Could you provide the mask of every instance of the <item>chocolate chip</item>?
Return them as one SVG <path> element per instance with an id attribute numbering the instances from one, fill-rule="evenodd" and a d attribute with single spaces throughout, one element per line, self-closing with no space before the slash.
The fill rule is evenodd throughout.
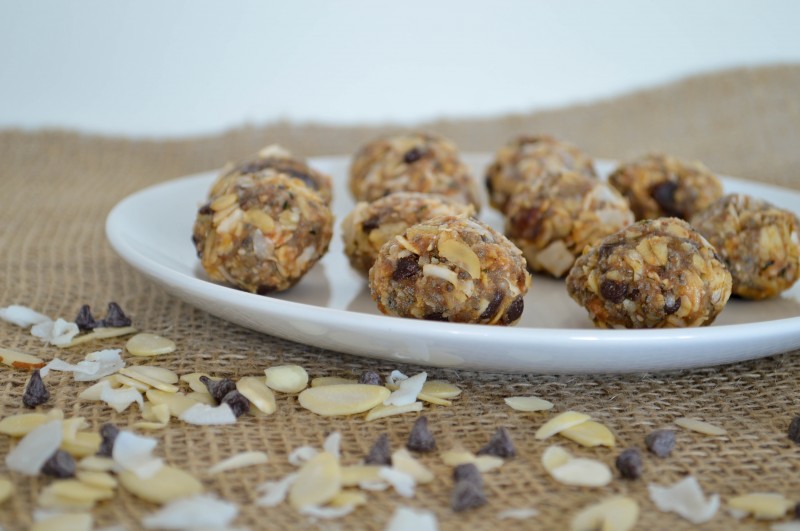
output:
<path id="1" fill-rule="evenodd" d="M 418 258 L 416 255 L 409 255 L 398 259 L 392 278 L 395 281 L 401 281 L 416 276 L 421 270 L 417 262 Z"/>
<path id="2" fill-rule="evenodd" d="M 421 150 L 415 147 L 411 149 L 405 153 L 403 159 L 406 164 L 411 164 L 421 159 L 423 154 Z"/>
<path id="3" fill-rule="evenodd" d="M 482 320 L 490 320 L 494 316 L 498 309 L 504 298 L 504 294 L 501 290 L 497 290 L 494 294 L 491 300 L 488 305 L 479 318 Z"/>
<path id="4" fill-rule="evenodd" d="M 611 255 L 615 249 L 622 245 L 619 243 L 613 243 L 611 244 L 603 244 L 599 247 L 599 251 L 600 259 L 607 259 L 609 255 Z"/>
<path id="5" fill-rule="evenodd" d="M 205 385 L 210 394 L 217 404 L 220 404 L 226 395 L 231 392 L 236 390 L 236 383 L 229 379 L 213 380 L 206 376 L 200 376 L 199 381 Z"/>
<path id="6" fill-rule="evenodd" d="M 797 503 L 794 508 L 793 513 L 793 518 L 796 519 L 800 519 L 800 503 Z"/>
<path id="7" fill-rule="evenodd" d="M 373 385 L 382 385 L 382 380 L 379 374 L 374 371 L 368 370 L 361 373 L 359 378 L 358 383 L 362 384 Z"/>
<path id="8" fill-rule="evenodd" d="M 448 318 L 444 316 L 443 312 L 430 312 L 432 313 L 428 313 L 423 316 L 424 320 L 435 321 L 439 321 L 444 322 L 448 321 Z"/>
<path id="9" fill-rule="evenodd" d="M 210 205 L 210 202 L 199 208 L 198 213 L 200 215 L 212 215 L 214 212 Z"/>
<path id="10" fill-rule="evenodd" d="M 669 315 L 675 313 L 680 309 L 682 301 L 680 297 L 676 297 L 674 294 L 670 293 L 665 296 L 665 303 L 663 307 L 665 314 Z"/>
<path id="11" fill-rule="evenodd" d="M 457 465 L 453 470 L 453 478 L 455 482 L 465 481 L 473 483 L 482 487 L 483 485 L 482 476 L 474 463 L 467 463 L 465 464 Z"/>
<path id="12" fill-rule="evenodd" d="M 667 216 L 684 217 L 681 211 L 675 201 L 675 193 L 678 187 L 677 183 L 670 181 L 664 181 L 653 186 L 650 191 L 651 196 Z"/>
<path id="13" fill-rule="evenodd" d="M 237 418 L 250 411 L 250 402 L 246 397 L 237 390 L 234 389 L 226 394 L 222 399 L 220 403 L 227 403 Z"/>
<path id="14" fill-rule="evenodd" d="M 788 438 L 794 442 L 800 444 L 800 416 L 795 416 L 790 423 L 788 430 Z"/>
<path id="15" fill-rule="evenodd" d="M 428 427 L 428 419 L 424 416 L 420 416 L 415 422 L 410 433 L 406 446 L 410 450 L 420 452 L 430 452 L 436 448 L 436 442 Z"/>
<path id="16" fill-rule="evenodd" d="M 629 448 L 620 453 L 615 462 L 616 466 L 619 471 L 622 478 L 627 479 L 637 479 L 641 476 L 643 469 L 643 462 L 639 450 L 635 448 Z"/>
<path id="17" fill-rule="evenodd" d="M 67 478 L 75 476 L 76 466 L 75 458 L 67 452 L 63 450 L 58 450 L 42 465 L 41 473 L 48 476 L 59 478 Z"/>
<path id="18" fill-rule="evenodd" d="M 610 280 L 604 280 L 600 285 L 600 293 L 604 299 L 614 303 L 619 303 L 623 301 L 627 295 L 628 287 L 626 283 Z"/>
<path id="19" fill-rule="evenodd" d="M 522 296 L 518 296 L 509 306 L 506 310 L 506 312 L 502 319 L 504 324 L 510 324 L 518 320 L 521 316 L 523 312 L 524 308 L 524 302 Z"/>
<path id="20" fill-rule="evenodd" d="M 91 312 L 89 305 L 83 305 L 80 309 L 75 319 L 75 323 L 81 331 L 88 331 L 92 330 L 97 327 L 99 323 L 95 320 Z"/>
<path id="21" fill-rule="evenodd" d="M 675 430 L 662 429 L 653 431 L 645 437 L 645 443 L 649 451 L 659 457 L 666 457 L 672 452 L 675 446 Z"/>
<path id="22" fill-rule="evenodd" d="M 121 327 L 130 326 L 132 323 L 131 319 L 125 315 L 120 306 L 115 302 L 110 302 L 108 305 L 107 314 L 105 318 L 100 322 L 99 326 L 108 327 Z"/>
<path id="23" fill-rule="evenodd" d="M 37 368 L 32 373 L 24 391 L 22 399 L 24 405 L 29 408 L 34 408 L 44 403 L 51 397 L 41 377 L 40 372 Z"/>
<path id="24" fill-rule="evenodd" d="M 516 454 L 515 448 L 507 429 L 503 427 L 498 427 L 488 443 L 477 452 L 478 455 L 490 455 L 503 458 L 510 458 L 515 456 Z"/>
<path id="25" fill-rule="evenodd" d="M 382 465 L 391 466 L 391 450 L 388 435 L 382 433 L 370 449 L 365 459 L 365 464 L 372 465 Z"/>
<path id="26" fill-rule="evenodd" d="M 473 463 L 458 465 L 454 470 L 454 478 L 455 482 L 451 497 L 451 507 L 453 511 L 460 512 L 465 510 L 479 507 L 487 503 L 486 497 L 483 491 L 483 481 L 477 468 Z"/>
<path id="27" fill-rule="evenodd" d="M 106 423 L 101 428 L 99 432 L 102 438 L 102 440 L 97 453 L 98 456 L 108 457 L 112 457 L 113 453 L 113 447 L 120 430 L 114 425 L 110 423 Z"/>
<path id="28" fill-rule="evenodd" d="M 366 233 L 368 233 L 375 229 L 379 227 L 379 220 L 378 216 L 373 216 L 363 222 L 362 223 L 362 230 Z"/>

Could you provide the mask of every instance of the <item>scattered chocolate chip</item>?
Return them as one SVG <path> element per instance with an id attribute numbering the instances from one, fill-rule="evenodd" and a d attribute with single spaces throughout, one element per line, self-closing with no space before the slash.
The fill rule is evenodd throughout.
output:
<path id="1" fill-rule="evenodd" d="M 373 385 L 382 385 L 382 380 L 379 374 L 374 371 L 368 370 L 362 373 L 359 378 L 358 383 L 362 384 Z"/>
<path id="2" fill-rule="evenodd" d="M 105 423 L 100 429 L 100 434 L 102 438 L 100 446 L 96 455 L 106 457 L 112 457 L 113 453 L 113 447 L 120 430 L 114 425 L 110 423 Z"/>
<path id="3" fill-rule="evenodd" d="M 615 462 L 616 466 L 619 471 L 622 478 L 627 479 L 637 479 L 641 476 L 643 469 L 643 463 L 641 454 L 637 448 L 629 448 L 620 453 Z"/>
<path id="4" fill-rule="evenodd" d="M 664 312 L 668 315 L 672 314 L 676 312 L 680 309 L 682 302 L 681 298 L 674 295 L 670 293 L 665 296 Z"/>
<path id="5" fill-rule="evenodd" d="M 502 290 L 497 290 L 494 294 L 491 300 L 486 308 L 482 313 L 479 318 L 482 320 L 490 320 L 496 313 L 498 309 L 504 298 L 504 294 Z"/>
<path id="6" fill-rule="evenodd" d="M 604 299 L 614 303 L 621 303 L 625 298 L 628 291 L 628 287 L 626 283 L 610 280 L 604 280 L 600 285 L 600 293 Z"/>
<path id="7" fill-rule="evenodd" d="M 421 270 L 417 262 L 418 258 L 416 255 L 409 255 L 398 259 L 395 269 L 392 275 L 392 279 L 395 281 L 401 281 L 416 276 Z"/>
<path id="8" fill-rule="evenodd" d="M 653 186 L 650 191 L 652 197 L 662 210 L 667 216 L 684 217 L 675 201 L 675 193 L 678 187 L 677 183 L 670 181 L 664 181 Z"/>
<path id="9" fill-rule="evenodd" d="M 510 458 L 515 456 L 516 454 L 515 448 L 508 431 L 505 427 L 499 427 L 494 433 L 488 443 L 477 452 L 478 455 L 490 455 L 502 458 Z"/>
<path id="10" fill-rule="evenodd" d="M 436 447 L 436 442 L 428 427 L 428 419 L 424 416 L 420 416 L 415 422 L 410 433 L 406 446 L 410 450 L 420 452 L 428 452 L 434 450 Z"/>
<path id="11" fill-rule="evenodd" d="M 675 430 L 662 429 L 653 431 L 645 437 L 645 443 L 649 451 L 659 457 L 666 457 L 671 453 L 675 445 Z"/>
<path id="12" fill-rule="evenodd" d="M 50 394 L 41 378 L 40 371 L 37 369 L 33 371 L 24 391 L 22 399 L 24 405 L 29 408 L 34 408 L 46 402 L 50 398 Z"/>
<path id="13" fill-rule="evenodd" d="M 793 511 L 793 515 L 794 519 L 800 519 L 800 503 L 799 503 L 797 504 L 796 504 Z"/>
<path id="14" fill-rule="evenodd" d="M 206 376 L 202 376 L 198 379 L 208 388 L 209 393 L 217 404 L 220 404 L 226 395 L 231 392 L 236 390 L 236 383 L 229 379 L 213 380 Z"/>
<path id="15" fill-rule="evenodd" d="M 800 444 L 800 416 L 795 416 L 790 423 L 788 430 L 788 438 L 794 442 Z"/>
<path id="16" fill-rule="evenodd" d="M 84 331 L 90 331 L 97 327 L 100 323 L 95 320 L 91 312 L 89 305 L 83 305 L 80 309 L 78 313 L 74 322 L 78 326 L 79 330 Z"/>
<path id="17" fill-rule="evenodd" d="M 67 478 L 75 476 L 76 466 L 75 458 L 67 452 L 63 450 L 57 450 L 44 464 L 41 470 L 41 473 L 48 476 L 59 478 Z"/>
<path id="18" fill-rule="evenodd" d="M 388 435 L 386 434 L 381 434 L 369 451 L 365 459 L 365 464 L 372 465 L 384 465 L 391 466 L 391 450 Z"/>
<path id="19" fill-rule="evenodd" d="M 479 507 L 487 503 L 486 497 L 483 491 L 483 481 L 477 468 L 473 463 L 458 465 L 454 470 L 454 478 L 455 482 L 451 497 L 451 507 L 453 511 L 460 512 L 465 510 Z"/>
<path id="20" fill-rule="evenodd" d="M 417 161 L 422 158 L 422 151 L 415 147 L 405 153 L 403 159 L 406 164 L 411 164 Z"/>
<path id="21" fill-rule="evenodd" d="M 104 327 L 121 327 L 130 326 L 132 323 L 131 319 L 125 315 L 120 306 L 115 302 L 109 302 L 106 317 L 97 325 Z"/>
<path id="22" fill-rule="evenodd" d="M 226 394 L 223 398 L 220 403 L 227 403 L 237 418 L 250 411 L 250 402 L 246 397 L 237 390 L 234 389 Z"/>
<path id="23" fill-rule="evenodd" d="M 365 233 L 369 233 L 373 230 L 379 227 L 379 220 L 378 216 L 373 216 L 363 222 L 362 223 L 362 229 Z"/>
<path id="24" fill-rule="evenodd" d="M 524 302 L 522 296 L 519 296 L 511 303 L 507 309 L 505 314 L 502 319 L 505 324 L 509 324 L 514 322 L 518 320 L 521 316 L 523 312 L 524 308 Z"/>

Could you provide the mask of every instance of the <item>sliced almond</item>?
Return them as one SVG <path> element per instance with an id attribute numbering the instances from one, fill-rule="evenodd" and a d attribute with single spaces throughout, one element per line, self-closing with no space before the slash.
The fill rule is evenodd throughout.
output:
<path id="1" fill-rule="evenodd" d="M 0 422 L 0 433 L 14 437 L 21 437 L 27 434 L 34 429 L 50 420 L 46 414 L 40 413 L 24 413 L 3 418 Z"/>
<path id="2" fill-rule="evenodd" d="M 62 423 L 62 440 L 71 441 L 75 440 L 76 435 L 81 428 L 88 428 L 89 426 L 84 417 L 72 417 L 74 418 L 65 419 Z"/>
<path id="3" fill-rule="evenodd" d="M 259 451 L 252 451 L 248 452 L 244 452 L 234 455 L 215 464 L 208 469 L 209 474 L 217 474 L 226 471 L 267 463 L 269 458 L 266 453 Z"/>
<path id="4" fill-rule="evenodd" d="M 504 399 L 506 404 L 513 409 L 525 412 L 532 412 L 549 410 L 553 408 L 554 404 L 546 400 L 532 396 L 519 396 L 515 397 L 508 397 Z"/>
<path id="5" fill-rule="evenodd" d="M 365 482 L 376 482 L 380 480 L 380 466 L 374 465 L 351 465 L 351 466 L 340 467 L 341 477 L 341 483 L 343 487 L 353 487 Z"/>
<path id="6" fill-rule="evenodd" d="M 171 340 L 155 334 L 147 333 L 139 333 L 129 339 L 126 344 L 126 350 L 131 354 L 135 356 L 143 356 L 147 357 L 170 353 L 176 350 L 176 344 Z"/>
<path id="7" fill-rule="evenodd" d="M 586 447 L 604 446 L 611 447 L 615 447 L 615 439 L 613 433 L 604 425 L 594 421 L 589 420 L 559 432 L 559 435 L 578 443 Z"/>
<path id="8" fill-rule="evenodd" d="M 102 489 L 113 489 L 117 487 L 117 480 L 110 474 L 106 472 L 100 472 L 84 470 L 78 470 L 75 477 L 81 482 L 90 486 Z"/>
<path id="9" fill-rule="evenodd" d="M 119 370 L 119 374 L 126 376 L 147 384 L 154 388 L 164 392 L 175 393 L 179 391 L 178 387 L 172 384 L 166 383 L 158 379 L 151 377 L 142 367 L 134 366 L 126 367 Z"/>
<path id="10" fill-rule="evenodd" d="M 423 484 L 433 482 L 434 476 L 432 472 L 410 454 L 406 448 L 402 448 L 392 453 L 392 468 L 398 470 L 407 474 L 413 478 L 417 484 Z"/>
<path id="11" fill-rule="evenodd" d="M 266 414 L 271 414 L 275 412 L 277 407 L 274 394 L 270 388 L 266 385 L 263 379 L 255 377 L 244 377 L 236 382 L 236 389 L 249 400 L 257 409 Z"/>
<path id="12" fill-rule="evenodd" d="M 120 473 L 118 477 L 120 484 L 127 490 L 141 499 L 155 503 L 164 504 L 174 500 L 191 496 L 201 493 L 203 489 L 201 482 L 191 475 L 179 469 L 164 464 L 154 475 L 144 479 L 140 477 L 135 473 L 127 470 Z"/>
<path id="13" fill-rule="evenodd" d="M 14 491 L 14 486 L 12 482 L 8 478 L 4 477 L 0 477 L 0 505 L 4 502 L 11 496 Z"/>
<path id="14" fill-rule="evenodd" d="M 111 382 L 112 386 L 126 386 L 131 387 L 143 393 L 152 388 L 152 386 L 146 383 L 122 374 L 115 374 L 108 377 L 108 381 Z"/>
<path id="15" fill-rule="evenodd" d="M 74 338 L 68 343 L 64 345 L 57 345 L 61 348 L 67 348 L 95 340 L 106 339 L 128 335 L 136 333 L 138 329 L 128 326 L 130 327 L 115 327 L 97 328 L 85 334 L 79 335 Z"/>
<path id="16" fill-rule="evenodd" d="M 130 368 L 134 369 L 138 374 L 141 374 L 162 382 L 166 384 L 177 384 L 179 380 L 178 375 L 174 372 L 166 368 L 154 366 L 140 365 L 142 366 L 134 366 Z"/>
<path id="17" fill-rule="evenodd" d="M 463 269 L 474 279 L 479 279 L 481 275 L 481 266 L 480 259 L 470 247 L 461 241 L 453 238 L 444 239 L 440 239 L 437 245 L 439 256 L 444 258 Z"/>
<path id="18" fill-rule="evenodd" d="M 95 502 L 112 498 L 114 493 L 112 488 L 104 487 L 98 487 L 73 479 L 66 479 L 62 480 L 57 480 L 51 483 L 48 487 L 56 496 L 67 498 L 81 502 Z"/>
<path id="19" fill-rule="evenodd" d="M 259 229 L 264 235 L 271 233 L 275 230 L 275 220 L 265 212 L 257 208 L 253 208 L 245 212 L 243 219 L 245 223 L 249 223 Z"/>
<path id="20" fill-rule="evenodd" d="M 427 395 L 442 399 L 449 399 L 458 397 L 462 392 L 462 390 L 456 386 L 448 382 L 439 380 L 426 380 L 421 391 Z"/>
<path id="21" fill-rule="evenodd" d="M 209 376 L 207 373 L 198 372 L 187 374 L 180 376 L 179 380 L 188 384 L 192 391 L 208 394 L 208 389 L 204 383 L 200 381 L 200 378 L 204 376 L 214 381 L 218 381 L 222 378 Z"/>
<path id="22" fill-rule="evenodd" d="M 170 414 L 174 417 L 179 417 L 182 413 L 198 403 L 198 402 L 180 393 L 169 393 L 155 389 L 151 389 L 146 392 L 146 398 L 154 404 L 166 404 L 170 410 Z"/>
<path id="23" fill-rule="evenodd" d="M 39 494 L 37 500 L 37 505 L 43 509 L 50 509 L 60 511 L 90 511 L 95 506 L 95 502 L 89 501 L 80 501 L 56 495 L 49 488 L 44 488 Z"/>
<path id="24" fill-rule="evenodd" d="M 44 519 L 34 522 L 28 531 L 91 531 L 94 523 L 92 515 L 87 513 L 62 513 L 49 516 Z"/>
<path id="25" fill-rule="evenodd" d="M 487 472 L 498 468 L 505 464 L 505 460 L 499 457 L 491 455 L 480 455 L 475 458 L 473 463 L 480 472 Z"/>
<path id="26" fill-rule="evenodd" d="M 634 528 L 639 516 L 639 507 L 636 501 L 630 498 L 621 496 L 615 496 L 582 509 L 571 521 L 571 531 L 595 531 L 601 529 L 605 531 L 628 531 Z"/>
<path id="27" fill-rule="evenodd" d="M 84 457 L 96 454 L 100 447 L 103 438 L 98 433 L 89 431 L 78 431 L 70 441 L 62 440 L 60 448 L 78 458 Z"/>
<path id="28" fill-rule="evenodd" d="M 795 506 L 794 502 L 784 497 L 783 495 L 774 493 L 753 493 L 731 498 L 728 502 L 729 507 L 734 510 L 753 515 L 756 519 L 771 520 L 782 518 L 789 510 Z"/>
<path id="29" fill-rule="evenodd" d="M 77 467 L 80 469 L 93 472 L 107 472 L 112 470 L 116 467 L 113 459 L 94 455 L 90 455 L 83 458 L 77 463 Z"/>
<path id="30" fill-rule="evenodd" d="M 351 491 L 341 491 L 329 501 L 329 506 L 334 507 L 345 507 L 350 506 L 352 507 L 366 504 L 367 500 L 366 494 L 362 492 L 349 490 Z"/>
<path id="31" fill-rule="evenodd" d="M 370 421 L 390 416 L 413 412 L 420 412 L 422 409 L 422 402 L 417 401 L 410 404 L 397 406 L 380 404 L 369 411 L 365 418 L 366 421 Z"/>
<path id="32" fill-rule="evenodd" d="M 556 468 L 565 464 L 572 459 L 572 455 L 560 446 L 553 445 L 547 448 L 542 454 L 541 461 L 546 471 L 551 472 Z"/>
<path id="33" fill-rule="evenodd" d="M 289 503 L 296 509 L 311 506 L 321 505 L 331 500 L 341 491 L 341 474 L 338 460 L 332 455 L 326 452 L 322 452 L 304 464 L 300 470 L 296 479 L 289 489 Z"/>
<path id="34" fill-rule="evenodd" d="M 358 384 L 337 385 L 308 388 L 301 392 L 298 397 L 301 406 L 317 414 L 324 416 L 349 415 L 365 412 L 383 403 L 390 395 L 390 391 L 384 387 L 374 385 Z"/>
<path id="35" fill-rule="evenodd" d="M 534 436 L 538 440 L 544 440 L 564 430 L 582 423 L 590 419 L 589 415 L 573 411 L 567 411 L 551 419 L 538 429 Z"/>
<path id="36" fill-rule="evenodd" d="M 206 393 L 201 393 L 193 391 L 185 395 L 186 397 L 196 402 L 212 406 L 216 406 L 216 402 L 210 394 Z"/>
<path id="37" fill-rule="evenodd" d="M 487 455 L 483 455 L 477 456 L 471 452 L 464 450 L 452 450 L 443 452 L 440 456 L 445 464 L 449 466 L 454 467 L 464 464 L 474 464 L 480 472 L 486 472 L 501 467 L 505 462 L 503 459 L 495 456 Z"/>
<path id="38" fill-rule="evenodd" d="M 605 486 L 611 482 L 612 478 L 612 473 L 609 467 L 605 464 L 595 460 L 584 458 L 574 458 L 565 463 L 550 470 L 551 476 L 561 483 L 574 486 L 597 487 Z"/>
<path id="39" fill-rule="evenodd" d="M 44 367 L 46 362 L 36 356 L 13 350 L 4 348 L 0 348 L 0 362 L 13 368 L 27 370 L 31 370 Z"/>
<path id="40" fill-rule="evenodd" d="M 448 400 L 431 395 L 424 392 L 418 393 L 416 398 L 419 400 L 430 403 L 435 405 L 448 406 L 452 406 L 452 401 Z"/>
<path id="41" fill-rule="evenodd" d="M 693 431 L 705 434 L 718 436 L 727 434 L 726 430 L 722 428 L 698 419 L 688 418 L 679 418 L 673 422 L 680 427 Z"/>
<path id="42" fill-rule="evenodd" d="M 312 379 L 310 383 L 311 387 L 317 387 L 329 385 L 356 384 L 359 380 L 339 377 L 332 377 L 319 377 Z"/>
<path id="43" fill-rule="evenodd" d="M 266 378 L 265 382 L 268 387 L 276 391 L 293 394 L 300 392 L 307 388 L 309 378 L 306 370 L 298 365 L 288 365 L 274 366 L 264 370 Z"/>

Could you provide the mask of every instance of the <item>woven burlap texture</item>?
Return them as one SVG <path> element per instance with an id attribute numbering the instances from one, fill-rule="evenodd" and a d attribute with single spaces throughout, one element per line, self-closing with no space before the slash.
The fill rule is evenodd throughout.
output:
<path id="1" fill-rule="evenodd" d="M 510 375 L 429 369 L 429 377 L 451 381 L 465 390 L 452 407 L 425 406 L 439 449 L 461 446 L 474 451 L 484 445 L 498 426 L 508 427 L 519 456 L 484 477 L 488 505 L 459 515 L 450 510 L 451 473 L 434 454 L 419 457 L 437 476 L 432 483 L 419 486 L 414 500 L 389 491 L 368 493 L 369 503 L 341 520 L 316 523 L 287 507 L 265 508 L 254 505 L 259 484 L 295 470 L 286 460 L 290 450 L 302 445 L 320 446 L 328 432 L 341 431 L 343 463 L 357 463 L 380 434 L 388 432 L 393 448 L 403 447 L 415 415 L 409 414 L 366 423 L 361 416 L 325 419 L 300 408 L 294 396 L 279 395 L 277 413 L 268 417 L 243 416 L 234 426 L 193 427 L 174 420 L 167 428 L 153 433 L 159 440 L 157 455 L 202 479 L 206 491 L 240 504 L 241 512 L 234 524 L 252 529 L 322 528 L 343 529 L 383 529 L 395 508 L 402 505 L 435 511 L 442 529 L 565 529 L 577 509 L 616 493 L 636 498 L 642 510 L 637 529 L 677 529 L 693 527 L 685 519 L 659 512 L 648 498 L 647 483 L 669 484 L 692 473 L 707 492 L 727 497 L 748 492 L 778 492 L 800 502 L 800 447 L 786 438 L 788 423 L 800 410 L 800 357 L 790 353 L 724 367 L 659 374 L 576 376 Z M 245 127 L 216 137 L 165 141 L 126 140 L 59 132 L 0 132 L 0 306 L 23 304 L 49 315 L 73 319 L 81 304 L 90 304 L 101 317 L 108 301 L 116 301 L 132 316 L 136 327 L 175 339 L 178 351 L 150 360 L 127 358 L 129 364 L 157 364 L 181 374 L 198 371 L 233 378 L 260 374 L 269 365 L 297 362 L 313 376 L 355 377 L 368 368 L 384 375 L 397 368 L 411 375 L 424 369 L 349 356 L 268 337 L 219 320 L 168 295 L 118 259 L 104 238 L 103 223 L 112 206 L 130 193 L 157 182 L 216 167 L 277 141 L 304 155 L 350 153 L 364 141 L 392 128 L 342 128 L 280 124 L 265 128 Z M 451 137 L 465 150 L 491 151 L 519 132 L 545 132 L 571 140 L 598 157 L 624 158 L 654 149 L 704 161 L 718 172 L 797 187 L 800 164 L 800 67 L 782 66 L 709 74 L 606 102 L 536 114 L 493 119 L 431 123 L 423 126 Z M 683 416 L 699 417 L 728 429 L 728 436 L 709 436 L 678 430 L 676 451 L 667 459 L 646 455 L 644 477 L 637 481 L 616 480 L 599 490 L 564 486 L 550 478 L 539 463 L 542 451 L 554 441 L 536 441 L 532 435 L 545 420 L 568 408 L 589 413 L 617 434 L 617 449 L 586 449 L 564 439 L 557 441 L 574 453 L 612 464 L 622 448 L 643 446 L 644 435 Z M 88 385 L 74 382 L 70 374 L 55 373 L 48 377 L 52 397 L 47 406 L 63 408 L 67 416 L 83 416 L 94 430 L 109 421 L 125 428 L 141 418 L 136 406 L 119 415 L 105 405 L 77 400 L 77 393 Z M 38 493 L 51 480 L 10 474 L 17 492 L 0 507 L 0 524 L 7 530 L 28 528 Z M 117 524 L 138 530 L 141 518 L 157 508 L 120 489 L 112 500 L 101 502 L 94 511 L 97 526 Z M 0 321 L 0 346 L 76 363 L 98 344 L 62 350 L 44 345 L 24 330 Z M 211 477 L 205 470 L 220 459 L 245 450 L 264 450 L 270 463 Z M 27 374 L 2 368 L 2 417 L 22 411 L 21 398 Z M 534 394 L 554 402 L 555 412 L 521 414 L 505 406 L 503 397 Z M 722 510 L 703 529 L 766 528 L 753 520 L 738 522 Z M 541 514 L 524 522 L 496 519 L 502 509 L 535 507 Z M 0 436 L 0 455 L 5 455 L 15 443 Z M 122 348 L 124 338 L 103 341 L 104 348 Z"/>

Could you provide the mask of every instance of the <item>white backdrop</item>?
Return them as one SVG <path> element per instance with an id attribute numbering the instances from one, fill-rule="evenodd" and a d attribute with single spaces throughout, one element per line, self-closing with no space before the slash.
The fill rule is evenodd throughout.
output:
<path id="1" fill-rule="evenodd" d="M 618 0 L 560 2 L 497 0 L 491 2 L 418 0 L 388 2 L 307 0 L 282 2 L 228 1 L 2 0 L 0 10 L 0 127 L 66 127 L 95 132 L 144 136 L 166 136 L 209 133 L 248 122 L 261 123 L 282 119 L 334 123 L 412 122 L 435 117 L 476 116 L 537 109 L 597 99 L 708 70 L 777 62 L 800 62 L 800 2 L 793 0 L 666 1 Z"/>

